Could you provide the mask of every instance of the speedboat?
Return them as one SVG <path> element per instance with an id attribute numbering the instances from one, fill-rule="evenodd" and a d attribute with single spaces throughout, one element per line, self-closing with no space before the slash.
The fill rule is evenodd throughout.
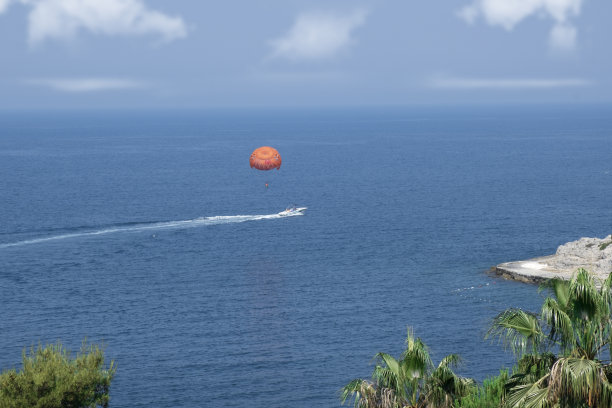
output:
<path id="1" fill-rule="evenodd" d="M 285 210 L 278 213 L 279 216 L 286 216 L 303 215 L 307 207 L 298 207 L 295 205 L 294 205 L 287 207 Z"/>

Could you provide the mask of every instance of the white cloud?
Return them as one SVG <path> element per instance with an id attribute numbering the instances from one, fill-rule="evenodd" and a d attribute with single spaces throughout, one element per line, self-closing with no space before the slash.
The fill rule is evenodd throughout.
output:
<path id="1" fill-rule="evenodd" d="M 555 23 L 550 34 L 549 43 L 554 49 L 569 50 L 573 49 L 576 41 L 577 31 L 569 22 L 571 18 L 579 15 L 583 0 L 473 0 L 473 3 L 462 8 L 458 13 L 459 17 L 472 25 L 480 16 L 490 25 L 497 25 L 511 31 L 518 23 L 531 16 L 547 17 L 552 19 Z"/>
<path id="2" fill-rule="evenodd" d="M 286 35 L 270 42 L 274 49 L 272 56 L 295 60 L 320 59 L 332 57 L 352 43 L 352 34 L 355 29 L 364 23 L 367 13 L 363 10 L 357 10 L 350 14 L 343 16 L 327 13 L 307 13 L 299 15 L 292 27 Z"/>
<path id="3" fill-rule="evenodd" d="M 148 85 L 142 82 L 128 79 L 104 78 L 63 78 L 61 79 L 32 79 L 24 81 L 30 85 L 35 85 L 47 87 L 56 90 L 66 92 L 77 93 L 133 89 L 144 88 Z"/>
<path id="4" fill-rule="evenodd" d="M 429 80 L 429 86 L 433 88 L 443 89 L 474 90 L 480 89 L 485 90 L 510 90 L 533 89 L 547 89 L 577 87 L 582 87 L 592 85 L 591 81 L 579 78 L 540 79 L 530 78 L 503 78 L 499 79 L 485 78 L 467 78 L 445 77 L 439 77 Z"/>
<path id="5" fill-rule="evenodd" d="M 0 14 L 2 14 L 8 7 L 12 1 L 13 0 L 0 0 Z"/>
<path id="6" fill-rule="evenodd" d="M 575 48 L 577 33 L 577 31 L 575 27 L 563 24 L 558 24 L 553 27 L 550 33 L 549 42 L 552 48 L 558 50 L 571 50 Z"/>
<path id="7" fill-rule="evenodd" d="M 6 10 L 11 3 L 18 2 L 31 8 L 28 31 L 30 44 L 36 44 L 48 39 L 58 39 L 62 40 L 74 38 L 80 31 L 88 31 L 94 34 L 105 35 L 160 35 L 166 42 L 187 36 L 187 28 L 181 17 L 169 16 L 158 11 L 149 9 L 142 0 L 0 0 L 0 13 Z"/>

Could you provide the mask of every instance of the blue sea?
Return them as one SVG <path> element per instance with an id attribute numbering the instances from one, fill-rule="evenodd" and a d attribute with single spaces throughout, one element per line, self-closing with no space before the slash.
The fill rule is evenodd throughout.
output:
<path id="1" fill-rule="evenodd" d="M 0 369 L 19 368 L 23 348 L 60 341 L 75 353 L 83 340 L 104 344 L 106 357 L 115 361 L 118 370 L 111 387 L 111 407 L 339 407 L 339 389 L 355 377 L 368 378 L 373 370 L 373 356 L 381 351 L 400 356 L 409 326 L 429 347 L 435 362 L 450 352 L 464 357 L 458 373 L 481 380 L 513 364 L 513 356 L 497 342 L 483 339 L 489 322 L 499 311 L 512 306 L 537 311 L 544 295 L 532 285 L 503 280 L 487 273 L 494 264 L 552 254 L 560 244 L 585 236 L 602 237 L 612 233 L 612 106 L 571 106 L 423 107 L 382 109 L 276 110 L 3 112 L 0 120 Z M 282 169 L 264 172 L 249 168 L 250 153 L 263 144 L 278 148 L 283 160 Z M 291 203 L 309 207 L 304 216 L 282 217 L 274 215 Z"/>

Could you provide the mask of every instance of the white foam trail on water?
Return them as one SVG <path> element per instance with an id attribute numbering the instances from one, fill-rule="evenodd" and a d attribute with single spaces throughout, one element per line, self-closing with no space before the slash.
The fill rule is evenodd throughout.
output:
<path id="1" fill-rule="evenodd" d="M 190 220 L 145 223 L 122 227 L 120 226 L 90 231 L 63 234 L 59 235 L 31 239 L 9 243 L 0 244 L 0 249 L 5 248 L 46 242 L 81 237 L 97 236 L 115 233 L 128 232 L 135 232 L 153 230 L 190 228 L 221 224 L 238 223 L 250 221 L 285 218 L 288 216 L 281 216 L 277 214 L 269 214 L 267 215 L 242 215 L 224 216 L 202 217 Z M 298 216 L 304 214 L 294 214 Z"/>

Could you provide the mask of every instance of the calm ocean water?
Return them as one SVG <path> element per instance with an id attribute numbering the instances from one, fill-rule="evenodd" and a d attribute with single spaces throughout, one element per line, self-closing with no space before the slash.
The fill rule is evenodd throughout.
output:
<path id="1" fill-rule="evenodd" d="M 465 359 L 459 373 L 481 380 L 514 362 L 501 346 L 483 339 L 489 319 L 510 305 L 537 311 L 543 298 L 534 286 L 501 280 L 485 273 L 494 264 L 554 253 L 557 245 L 586 236 L 602 237 L 612 232 L 612 107 L 557 107 L 291 111 L 2 113 L 0 121 L 0 369 L 19 366 L 23 347 L 60 340 L 75 352 L 83 339 L 106 344 L 106 355 L 119 366 L 111 391 L 112 407 L 339 407 L 338 390 L 355 377 L 369 377 L 375 352 L 401 353 L 408 325 L 430 346 L 435 361 L 449 353 L 459 353 Z M 281 171 L 259 172 L 249 168 L 248 157 L 260 145 L 276 146 L 284 158 Z M 291 202 L 310 207 L 305 216 L 282 218 L 271 216 Z"/>

